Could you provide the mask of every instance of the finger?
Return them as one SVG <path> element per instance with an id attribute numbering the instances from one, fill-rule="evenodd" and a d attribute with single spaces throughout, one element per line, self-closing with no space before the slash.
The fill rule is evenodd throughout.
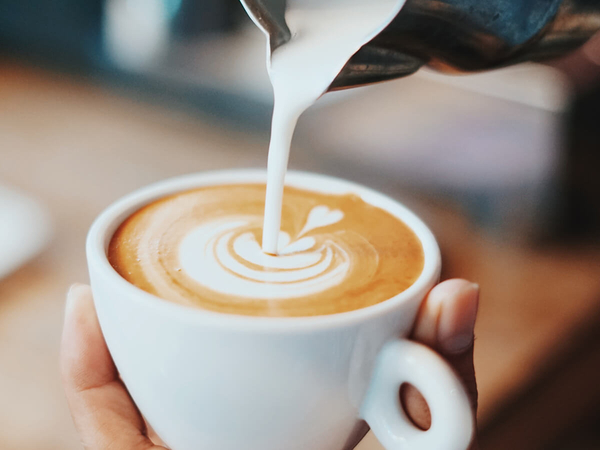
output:
<path id="1" fill-rule="evenodd" d="M 576 89 L 583 92 L 588 88 L 595 85 L 600 77 L 600 33 L 598 33 L 579 49 L 572 53 L 550 64 L 560 70 L 568 77 Z"/>
<path id="2" fill-rule="evenodd" d="M 478 307 L 479 285 L 460 279 L 452 279 L 439 284 L 432 289 L 421 306 L 413 332 L 414 339 L 431 347 L 443 354 L 450 356 L 462 354 L 473 345 L 475 321 Z"/>
<path id="3" fill-rule="evenodd" d="M 600 67 L 600 32 L 599 32 L 594 36 L 583 46 L 581 50 L 585 58 L 586 58 L 593 64 Z"/>
<path id="4" fill-rule="evenodd" d="M 413 338 L 417 341 L 421 342 L 443 355 L 456 372 L 463 382 L 475 413 L 477 409 L 477 389 L 473 361 L 474 328 L 479 299 L 479 286 L 464 280 L 455 279 L 443 282 L 432 289 L 422 304 L 413 333 Z M 404 386 L 401 392 L 402 402 L 407 412 L 417 426 L 423 429 L 429 428 L 431 421 L 430 412 L 425 401 L 415 388 L 408 386 Z"/>
<path id="5" fill-rule="evenodd" d="M 89 286 L 81 285 L 73 285 L 68 293 L 65 314 L 65 320 L 61 345 L 61 355 L 60 360 L 63 383 L 72 416 L 85 448 L 91 450 L 119 449 L 136 450 L 165 449 L 154 445 L 147 436 L 144 421 L 120 379 L 102 335 L 95 311 Z"/>

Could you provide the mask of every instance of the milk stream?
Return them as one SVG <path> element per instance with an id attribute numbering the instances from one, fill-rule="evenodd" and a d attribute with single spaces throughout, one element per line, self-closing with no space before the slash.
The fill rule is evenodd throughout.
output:
<path id="1" fill-rule="evenodd" d="M 266 60 L 274 94 L 274 103 L 268 161 L 268 175 L 263 230 L 262 251 L 269 254 L 278 254 L 278 247 L 284 184 L 293 133 L 300 115 L 323 94 L 353 54 L 386 27 L 402 8 L 405 0 L 288 0 L 286 20 L 292 33 L 292 40 L 277 49 Z"/>

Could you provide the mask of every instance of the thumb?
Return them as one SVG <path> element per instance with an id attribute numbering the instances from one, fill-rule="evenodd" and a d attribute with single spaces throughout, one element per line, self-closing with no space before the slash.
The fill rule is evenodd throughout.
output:
<path id="1" fill-rule="evenodd" d="M 474 328 L 479 300 L 479 286 L 466 280 L 454 279 L 440 283 L 432 289 L 422 304 L 413 333 L 413 339 L 430 347 L 442 355 L 453 368 L 462 381 L 471 403 L 475 415 L 477 408 L 477 390 L 473 360 Z M 425 401 L 416 389 L 410 386 L 404 386 L 401 392 L 402 401 L 405 409 L 416 425 L 424 429 L 430 428 L 431 420 L 430 412 Z M 477 449 L 476 443 L 472 445 L 471 450 Z"/>
<path id="2" fill-rule="evenodd" d="M 95 311 L 90 288 L 83 285 L 74 285 L 68 293 L 61 347 L 61 369 L 64 388 L 75 425 L 80 435 L 83 446 L 88 450 L 115 449 L 140 450 L 165 450 L 164 447 L 155 446 L 148 436 L 144 421 L 120 379 L 103 337 Z"/>

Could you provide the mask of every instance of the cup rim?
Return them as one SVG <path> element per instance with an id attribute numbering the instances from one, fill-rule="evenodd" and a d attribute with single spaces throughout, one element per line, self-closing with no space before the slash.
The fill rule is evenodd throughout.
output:
<path id="1" fill-rule="evenodd" d="M 327 193 L 352 193 L 360 196 L 365 202 L 383 209 L 399 218 L 414 231 L 423 247 L 424 261 L 423 270 L 415 282 L 405 290 L 377 304 L 346 312 L 324 315 L 293 317 L 250 316 L 224 313 L 192 307 L 165 300 L 145 291 L 124 279 L 109 263 L 107 253 L 108 243 L 117 227 L 131 214 L 147 204 L 162 197 L 198 187 L 231 184 L 266 183 L 267 173 L 265 169 L 234 169 L 228 170 L 203 172 L 169 178 L 139 189 L 125 196 L 108 206 L 94 221 L 87 235 L 86 250 L 89 271 L 101 275 L 102 282 L 114 283 L 125 298 L 144 303 L 149 308 L 153 308 L 166 315 L 173 316 L 181 321 L 240 330 L 249 329 L 255 330 L 288 331 L 329 328 L 353 325 L 375 317 L 383 316 L 414 298 L 422 298 L 439 279 L 441 267 L 440 250 L 433 234 L 421 219 L 399 202 L 374 190 L 353 182 L 322 174 L 298 171 L 288 171 L 286 175 L 286 185 Z"/>

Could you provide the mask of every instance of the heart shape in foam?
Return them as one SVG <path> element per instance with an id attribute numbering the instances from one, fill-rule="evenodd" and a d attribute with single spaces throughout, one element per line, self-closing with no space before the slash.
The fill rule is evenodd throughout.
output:
<path id="1" fill-rule="evenodd" d="M 314 229 L 334 224 L 343 219 L 344 213 L 338 209 L 332 210 L 328 207 L 324 205 L 320 205 L 313 208 L 309 213 L 306 224 L 298 235 L 298 237 Z"/>

